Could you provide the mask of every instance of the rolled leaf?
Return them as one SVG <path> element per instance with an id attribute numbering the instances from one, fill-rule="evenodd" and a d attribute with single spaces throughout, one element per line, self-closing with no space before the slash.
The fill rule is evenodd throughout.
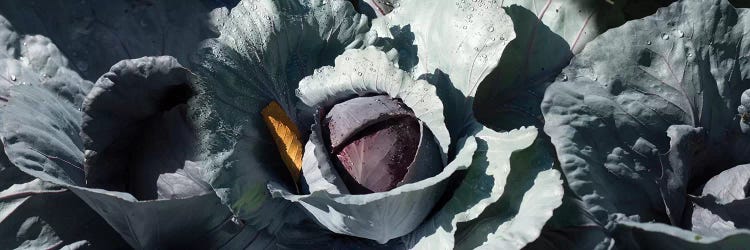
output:
<path id="1" fill-rule="evenodd" d="M 83 107 L 84 114 L 81 135 L 84 141 L 85 156 L 86 186 L 114 191 L 128 192 L 140 200 L 163 198 L 156 189 L 162 189 L 164 185 L 184 185 L 194 193 L 183 195 L 192 196 L 210 193 L 211 189 L 204 181 L 187 178 L 178 178 L 174 175 L 165 179 L 159 178 L 163 174 L 171 174 L 184 167 L 188 161 L 195 161 L 196 137 L 192 123 L 186 116 L 186 102 L 193 95 L 188 77 L 190 73 L 171 57 L 156 57 L 123 61 L 113 66 L 110 72 L 102 76 L 87 97 Z M 127 100 L 132 105 L 122 105 Z"/>
<path id="2" fill-rule="evenodd" d="M 36 84 L 28 84 L 10 87 L 7 94 L 12 97 L 0 110 L 0 135 L 10 162 L 29 175 L 70 189 L 100 215 L 133 247 L 146 248 L 157 246 L 194 246 L 201 245 L 208 247 L 224 244 L 232 240 L 235 235 L 243 230 L 243 226 L 230 223 L 231 213 L 205 185 L 198 189 L 199 193 L 188 194 L 189 198 L 182 199 L 184 192 L 176 192 L 172 189 L 163 189 L 162 195 L 164 199 L 140 201 L 128 193 L 85 188 L 84 159 L 83 149 L 84 141 L 81 137 L 82 114 L 76 106 L 62 95 Z M 153 178 L 154 184 L 168 182 L 172 188 L 176 185 L 170 182 L 179 179 L 177 183 L 198 181 L 202 183 L 202 176 L 195 178 L 198 173 L 190 168 L 185 168 L 184 172 L 180 171 L 169 174 L 160 180 Z M 184 212 L 190 215 L 175 217 L 161 217 L 166 212 L 173 214 Z M 144 68 L 161 69 L 163 65 L 145 63 Z M 179 124 L 165 122 L 157 125 L 162 126 L 175 126 L 180 128 Z M 130 105 L 126 101 L 110 102 L 105 103 L 120 105 Z M 184 241 L 185 235 L 195 235 L 192 241 Z M 237 240 L 249 242 L 253 238 L 244 238 Z M 152 187 L 151 191 L 155 194 L 160 190 Z M 192 187 L 180 191 L 195 191 Z M 125 93 L 134 89 L 122 88 Z M 137 170 L 139 166 L 128 166 Z"/>

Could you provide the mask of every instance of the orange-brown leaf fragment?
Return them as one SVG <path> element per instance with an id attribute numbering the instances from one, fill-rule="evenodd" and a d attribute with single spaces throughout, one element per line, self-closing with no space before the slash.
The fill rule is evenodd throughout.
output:
<path id="1" fill-rule="evenodd" d="M 300 139 L 300 133 L 296 125 L 288 116 L 281 106 L 275 101 L 273 101 L 260 112 L 276 144 L 281 157 L 286 166 L 291 174 L 295 184 L 299 181 L 302 164 L 303 148 Z"/>

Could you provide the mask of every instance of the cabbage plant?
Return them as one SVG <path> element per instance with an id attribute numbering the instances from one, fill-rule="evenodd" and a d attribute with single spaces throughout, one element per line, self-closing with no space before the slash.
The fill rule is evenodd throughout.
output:
<path id="1" fill-rule="evenodd" d="M 241 3 L 233 9 L 218 38 L 207 41 L 192 60 L 191 70 L 198 76 L 198 93 L 192 104 L 204 155 L 208 162 L 209 181 L 219 196 L 245 223 L 281 235 L 310 219 L 331 235 L 319 242 L 329 246 L 350 247 L 351 242 L 393 248 L 450 248 L 464 244 L 519 248 L 536 238 L 562 196 L 561 181 L 549 158 L 534 159 L 527 153 L 513 161 L 511 153 L 531 147 L 537 135 L 535 128 L 522 128 L 507 132 L 496 132 L 476 122 L 472 113 L 472 100 L 478 84 L 495 67 L 504 47 L 513 36 L 511 21 L 495 1 L 442 2 L 435 4 L 404 2 L 390 14 L 370 22 L 344 2 L 313 1 L 310 13 L 295 3 L 284 4 L 262 1 Z M 532 185 L 508 192 L 524 194 L 522 207 L 531 209 L 508 209 L 509 214 L 495 214 L 481 219 L 498 223 L 490 232 L 479 231 L 484 237 L 457 239 L 455 235 L 460 223 L 477 219 L 482 211 L 500 199 L 513 162 L 520 168 L 542 168 Z M 290 173 L 279 155 L 278 146 L 261 114 L 270 103 L 277 103 L 299 133 L 296 137 L 304 147 L 299 176 Z M 361 174 L 370 171 L 362 162 L 341 161 L 359 157 L 380 160 L 401 172 L 398 177 L 369 181 Z M 398 145 L 389 131 L 415 142 L 418 147 L 393 153 L 377 151 L 377 144 Z M 432 27 L 428 17 L 434 14 L 444 15 L 445 20 L 461 21 Z M 303 245 L 318 240 L 301 232 L 299 240 L 279 243 Z M 452 33 L 471 34 L 464 40 L 440 39 Z M 366 150 L 350 149 L 351 145 L 373 146 Z M 401 49 L 399 45 L 409 39 L 412 46 Z"/>
<path id="2" fill-rule="evenodd" d="M 603 232 L 597 240 L 599 247 L 683 249 L 723 248 L 733 249 L 746 247 L 749 238 L 745 203 L 748 179 L 747 168 L 748 159 L 747 107 L 750 84 L 748 59 L 750 44 L 746 38 L 749 33 L 750 16 L 747 9 L 734 8 L 729 2 L 721 0 L 677 2 L 651 16 L 629 22 L 620 27 L 612 29 L 590 42 L 547 90 L 541 106 L 545 122 L 544 129 L 555 146 L 562 170 L 574 195 L 580 199 L 583 213 L 592 220 L 580 227 L 598 228 Z"/>
<path id="3" fill-rule="evenodd" d="M 538 131 L 530 126 L 495 132 L 475 120 L 472 102 L 479 84 L 495 67 L 507 43 L 514 38 L 513 23 L 497 1 L 436 2 L 404 1 L 375 21 L 355 11 L 350 2 L 329 0 L 297 1 L 240 1 L 214 20 L 219 37 L 206 40 L 182 63 L 167 55 L 121 60 L 92 83 L 73 71 L 66 56 L 45 37 L 19 35 L 5 19 L 1 23 L 4 82 L 0 94 L 0 138 L 4 146 L 3 177 L 0 216 L 1 235 L 17 235 L 12 246 L 56 248 L 117 247 L 150 248 L 292 248 L 306 247 L 351 248 L 520 248 L 536 239 L 562 198 L 562 180 L 551 159 L 538 144 Z M 33 212 L 47 210 L 88 220 L 68 224 L 55 221 L 56 213 L 40 215 Z M 83 210 L 55 211 L 54 199 Z M 45 228 L 35 235 L 29 228 L 35 222 Z M 437 14 L 444 25 L 432 25 Z"/>
<path id="4" fill-rule="evenodd" d="M 32 1 L 0 3 L 0 211 L 0 248 L 63 249 L 195 249 L 553 249 L 739 249 L 750 243 L 746 196 L 750 175 L 750 78 L 749 14 L 740 1 L 714 0 L 653 1 L 633 0 L 505 0 L 327 0 L 117 1 L 109 2 Z"/>

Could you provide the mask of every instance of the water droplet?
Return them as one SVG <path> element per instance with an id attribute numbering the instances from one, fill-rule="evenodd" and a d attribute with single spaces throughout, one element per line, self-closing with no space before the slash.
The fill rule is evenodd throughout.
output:
<path id="1" fill-rule="evenodd" d="M 358 72 L 359 77 L 360 76 L 363 76 L 363 73 L 362 72 Z"/>
<path id="2" fill-rule="evenodd" d="M 467 26 L 465 25 L 461 28 L 465 30 L 467 29 Z"/>
<path id="3" fill-rule="evenodd" d="M 503 41 L 506 39 L 503 37 L 499 37 L 499 40 Z"/>
<path id="4" fill-rule="evenodd" d="M 231 219 L 232 222 L 237 225 L 244 226 L 244 222 L 242 220 L 235 216 L 234 215 Z"/>
<path id="5" fill-rule="evenodd" d="M 489 29 L 489 32 L 494 32 L 494 27 L 489 27 L 488 31 Z"/>
<path id="6" fill-rule="evenodd" d="M 562 74 L 562 79 L 563 81 L 567 81 L 568 80 L 568 76 L 566 74 Z"/>
<path id="7" fill-rule="evenodd" d="M 651 45 L 651 41 L 647 41 L 646 43 L 647 45 Z"/>
<path id="8" fill-rule="evenodd" d="M 670 40 L 668 39 L 670 38 L 668 34 L 666 34 L 666 33 L 662 35 L 662 39 L 666 40 Z"/>
<path id="9" fill-rule="evenodd" d="M 10 80 L 12 81 L 16 81 L 16 76 L 14 75 L 10 75 Z"/>
<path id="10" fill-rule="evenodd" d="M 345 57 L 345 58 L 346 61 L 350 61 L 352 59 L 349 57 Z"/>
<path id="11" fill-rule="evenodd" d="M 680 36 L 680 38 L 684 37 L 684 32 L 680 31 L 682 30 L 677 30 L 677 34 L 679 38 Z"/>
<path id="12" fill-rule="evenodd" d="M 80 70 L 83 71 L 87 71 L 88 67 L 88 64 L 86 62 L 80 61 L 76 63 L 76 67 Z"/>

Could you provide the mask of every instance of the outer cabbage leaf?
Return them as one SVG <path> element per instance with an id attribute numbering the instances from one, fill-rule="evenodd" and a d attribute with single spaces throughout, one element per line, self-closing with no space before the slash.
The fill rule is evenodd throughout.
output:
<path id="1" fill-rule="evenodd" d="M 624 0 L 610 1 L 588 0 L 538 1 L 532 0 L 506 0 L 501 3 L 512 20 L 516 36 L 506 47 L 496 69 L 492 71 L 480 86 L 474 108 L 478 119 L 493 129 L 510 129 L 520 126 L 544 126 L 539 107 L 546 88 L 556 77 L 565 79 L 566 75 L 559 75 L 560 71 L 569 64 L 571 58 L 582 50 L 588 42 L 607 30 L 622 24 L 627 20 L 641 17 L 654 13 L 657 8 L 668 5 L 669 1 L 652 1 Z"/>
<path id="2" fill-rule="evenodd" d="M 580 198 L 589 213 L 604 227 L 615 213 L 638 216 L 639 221 L 653 221 L 682 226 L 687 195 L 712 176 L 730 167 L 749 161 L 746 151 L 748 139 L 741 131 L 736 118 L 736 110 L 743 90 L 750 88 L 749 43 L 744 37 L 749 31 L 747 10 L 735 9 L 725 1 L 685 1 L 660 10 L 656 15 L 629 22 L 602 35 L 588 44 L 563 72 L 564 76 L 549 87 L 541 107 L 545 118 L 545 128 L 557 150 L 562 169 L 574 194 Z"/>
<path id="3" fill-rule="evenodd" d="M 114 249 L 127 248 L 127 243 L 97 214 L 71 192 L 58 185 L 42 181 L 33 177 L 22 171 L 11 162 L 6 153 L 2 152 L 0 158 L 0 213 L 0 245 L 9 248 L 58 248 L 65 247 L 73 249 L 110 247 Z M 0 16 L 0 71 L 4 72 L 0 80 L 0 95 L 5 106 L 11 95 L 10 89 L 17 85 L 35 85 L 44 91 L 51 90 L 60 94 L 55 98 L 66 105 L 80 106 L 92 83 L 82 79 L 74 72 L 67 68 L 68 61 L 49 39 L 36 35 L 19 35 L 6 19 Z M 0 120 L 6 121 L 4 114 Z"/>
<path id="4" fill-rule="evenodd" d="M 139 201 L 132 194 L 98 189 L 86 188 L 84 169 L 84 141 L 81 136 L 82 116 L 81 108 L 69 99 L 68 88 L 49 88 L 43 83 L 31 82 L 6 88 L 7 101 L 0 109 L 0 135 L 10 162 L 29 175 L 70 189 L 106 220 L 131 246 L 139 248 L 148 248 L 156 246 L 193 246 L 218 247 L 232 240 L 250 242 L 253 238 L 233 239 L 234 236 L 243 230 L 241 222 L 233 222 L 231 213 L 210 190 L 201 189 L 199 193 L 193 193 L 184 199 L 169 197 L 157 200 Z M 126 70 L 119 71 L 121 79 L 116 83 L 127 86 L 131 84 L 151 84 L 150 80 L 163 80 L 157 72 L 174 72 L 168 68 L 179 67 L 174 63 L 160 63 L 156 60 L 141 59 L 136 65 L 124 63 Z M 107 105 L 129 105 L 121 100 L 117 102 L 101 102 Z M 86 100 L 86 110 L 92 109 L 88 105 L 97 101 Z M 185 241 L 186 235 L 193 235 L 193 241 Z M 143 96 L 157 97 L 156 93 L 150 92 Z M 134 89 L 122 88 L 120 92 L 128 92 Z M 132 165 L 130 169 L 136 169 L 140 166 Z M 99 94 L 95 93 L 91 96 L 99 98 Z M 63 81 L 72 85 L 77 82 Z M 151 100 L 146 100 L 138 104 L 144 104 Z M 96 119 L 107 119 L 107 117 L 100 117 Z M 179 212 L 186 213 L 179 217 Z M 171 216 L 163 216 L 167 212 Z"/>
<path id="5" fill-rule="evenodd" d="M 53 113 L 56 119 L 65 117 L 80 109 L 86 94 L 91 88 L 93 84 L 80 78 L 77 73 L 67 68 L 68 60 L 47 38 L 37 35 L 23 35 L 16 33 L 11 24 L 4 18 L 0 17 L 0 68 L 4 72 L 0 80 L 0 94 L 2 98 L 1 112 L 5 113 L 9 109 L 20 108 L 12 103 L 15 89 L 32 88 L 37 89 L 44 97 L 37 99 L 21 97 L 30 103 L 20 103 L 22 109 L 27 109 L 31 106 L 36 106 L 43 113 Z M 26 121 L 22 123 L 14 123 L 15 117 L 7 114 L 0 116 L 2 130 L 15 127 L 23 128 L 33 134 L 46 126 L 54 125 L 58 130 L 50 136 L 66 137 L 70 136 L 77 137 L 77 133 L 73 125 L 74 121 L 56 124 L 50 119 L 39 118 L 38 112 L 27 112 L 18 112 L 25 119 L 33 119 L 39 122 Z M 13 157 L 9 158 L 10 154 L 2 154 L 3 173 L 7 173 L 9 184 L 29 178 L 22 175 L 16 174 L 18 169 L 12 164 Z M 66 181 L 82 181 L 82 176 L 75 176 L 83 172 L 73 166 L 67 166 L 50 173 L 40 172 L 47 175 L 58 175 Z M 64 148 L 76 143 L 70 139 L 43 141 Z M 75 153 L 62 149 L 57 151 L 69 158 L 74 157 Z M 24 146 L 23 150 L 29 151 L 35 148 Z M 4 143 L 6 153 L 9 149 L 9 143 Z M 70 110 L 57 110 L 58 107 L 66 107 Z M 4 134 L 3 141 L 8 140 L 8 135 Z M 37 171 L 43 168 L 37 168 L 33 171 Z"/>
<path id="6" fill-rule="evenodd" d="M 147 57 L 138 59 L 121 61 L 113 66 L 110 71 L 102 76 L 88 95 L 83 110 L 83 122 L 80 134 L 83 139 L 85 156 L 84 166 L 87 186 L 109 190 L 127 192 L 141 200 L 168 199 L 175 197 L 188 197 L 212 193 L 210 186 L 202 180 L 201 163 L 194 163 L 196 159 L 197 137 L 191 122 L 187 117 L 186 102 L 193 95 L 190 84 L 190 73 L 171 57 Z M 131 105 L 121 105 L 126 99 Z"/>
<path id="7" fill-rule="evenodd" d="M 205 41 L 193 59 L 191 68 L 200 78 L 197 97 L 191 104 L 191 112 L 197 122 L 202 158 L 208 159 L 208 177 L 212 186 L 225 204 L 246 223 L 257 228 L 268 227 L 272 231 L 278 230 L 285 219 L 299 217 L 284 215 L 292 204 L 282 199 L 272 199 L 266 187 L 267 183 L 273 181 L 294 190 L 291 176 L 283 165 L 276 147 L 260 114 L 261 109 L 275 100 L 300 128 L 308 128 L 296 112 L 296 99 L 294 91 L 299 81 L 305 76 L 310 75 L 315 68 L 333 63 L 334 56 L 340 54 L 348 46 L 359 46 L 369 25 L 366 18 L 356 13 L 349 2 L 333 0 L 296 1 L 241 1 L 232 11 L 218 38 Z"/>
<path id="8" fill-rule="evenodd" d="M 552 215 L 553 211 L 561 205 L 563 193 L 562 182 L 559 171 L 550 168 L 554 161 L 543 137 L 537 137 L 532 145 L 520 151 L 514 152 L 510 157 L 510 169 L 505 186 L 505 190 L 499 200 L 486 208 L 477 218 L 475 222 L 459 224 L 456 238 L 458 243 L 457 248 L 462 249 L 520 249 L 540 236 L 542 228 Z M 488 134 L 486 129 L 479 137 L 484 139 L 488 145 L 501 145 L 500 141 L 490 136 L 482 136 Z M 499 152 L 493 151 L 486 151 L 487 157 L 495 157 Z M 488 148 L 496 150 L 499 146 Z"/>
<path id="9" fill-rule="evenodd" d="M 552 211 L 559 206 L 562 196 L 562 188 L 558 172 L 544 167 L 544 162 L 529 162 L 525 155 L 535 152 L 537 146 L 531 146 L 537 136 L 537 132 L 532 128 L 524 128 L 503 133 L 499 133 L 486 128 L 475 122 L 470 130 L 470 134 L 475 134 L 478 148 L 470 160 L 471 164 L 457 189 L 450 194 L 450 199 L 433 215 L 411 234 L 402 238 L 407 247 L 417 249 L 444 249 L 506 246 L 511 249 L 519 249 L 537 237 L 546 221 L 552 216 Z M 523 175 L 546 168 L 536 178 L 532 175 L 518 179 L 509 180 L 510 177 L 518 177 L 515 171 L 522 171 Z M 528 209 L 521 213 L 512 207 L 519 204 Z M 462 138 L 456 148 L 463 148 L 465 143 Z M 456 160 L 466 157 L 459 152 Z M 540 202 L 537 197 L 547 197 Z M 516 223 L 519 227 L 509 227 Z M 520 189 L 510 190 L 516 186 Z M 539 189 L 548 189 L 543 192 Z"/>
<path id="10" fill-rule="evenodd" d="M 178 0 L 140 1 L 118 0 L 104 2 L 92 0 L 85 0 L 72 2 L 64 0 L 29 0 L 31 1 L 9 2 L 5 1 L 0 3 L 0 13 L 13 23 L 20 32 L 30 34 L 40 34 L 50 38 L 71 61 L 70 68 L 76 71 L 87 80 L 94 81 L 102 74 L 108 71 L 110 66 L 121 60 L 146 56 L 172 55 L 184 63 L 202 40 L 218 36 L 215 26 L 220 26 L 232 5 L 220 9 L 222 1 L 201 0 L 182 1 Z"/>
<path id="11" fill-rule="evenodd" d="M 399 1 L 400 6 L 387 15 L 374 20 L 372 29 L 381 41 L 374 44 L 386 43 L 397 51 L 399 68 L 408 72 L 416 79 L 424 79 L 436 86 L 445 108 L 446 122 L 454 141 L 462 137 L 464 128 L 471 124 L 473 119 L 471 108 L 473 97 L 479 84 L 497 65 L 499 58 L 508 42 L 515 37 L 509 16 L 502 10 L 499 2 L 486 0 L 478 1 L 446 1 L 430 2 L 412 0 L 408 1 Z M 447 39 L 460 35 L 459 39 Z"/>
<path id="12" fill-rule="evenodd" d="M 750 231 L 746 230 L 738 230 L 729 235 L 718 237 L 704 236 L 700 234 L 686 230 L 659 223 L 646 223 L 636 222 L 625 219 L 621 219 L 614 229 L 616 236 L 616 247 L 624 249 L 663 249 L 668 250 L 691 249 L 740 249 L 745 248 L 750 240 Z"/>
<path id="13" fill-rule="evenodd" d="M 750 183 L 750 164 L 744 164 L 729 169 L 713 177 L 706 183 L 702 189 L 701 197 L 696 197 L 692 199 L 694 205 L 691 219 L 692 231 L 707 236 L 721 237 L 732 234 L 739 228 L 750 228 L 750 218 L 748 212 L 750 208 L 750 200 L 747 196 L 745 187 Z"/>
<path id="14" fill-rule="evenodd" d="M 375 46 L 393 47 L 397 53 L 395 57 L 400 68 L 408 72 L 415 78 L 424 79 L 437 87 L 437 92 L 446 109 L 445 117 L 453 142 L 450 150 L 458 150 L 457 141 L 464 136 L 482 134 L 491 137 L 513 136 L 491 130 L 476 123 L 471 108 L 479 84 L 498 66 L 498 62 L 509 41 L 515 38 L 511 17 L 501 8 L 503 3 L 498 1 L 442 1 L 438 3 L 417 1 L 398 1 L 392 12 L 373 21 L 373 29 L 378 35 L 387 38 L 376 41 Z M 466 242 L 456 242 L 453 235 L 456 231 L 456 224 L 477 218 L 487 206 L 497 201 L 503 193 L 508 173 L 512 167 L 505 162 L 510 155 L 501 154 L 483 156 L 479 152 L 464 181 L 463 188 L 476 188 L 464 192 L 476 194 L 476 198 L 468 202 L 458 199 L 444 206 L 440 216 L 435 216 L 424 225 L 424 229 L 407 238 L 407 245 L 429 248 L 435 242 L 441 242 L 440 247 L 462 246 L 488 244 L 508 244 L 514 247 L 521 247 L 538 236 L 542 226 L 551 215 L 552 210 L 558 206 L 562 193 L 550 192 L 554 197 L 541 204 L 538 216 L 525 217 L 521 215 L 515 218 L 529 224 L 522 230 L 505 227 L 493 233 L 513 235 L 507 238 L 495 237 L 487 240 L 485 231 L 474 235 L 470 232 L 460 237 L 473 239 Z M 503 220 L 513 220 L 516 215 L 509 209 L 505 215 L 488 212 L 484 218 L 494 223 Z M 537 187 L 548 185 L 560 187 L 559 178 L 552 169 Z M 503 143 L 494 144 L 488 141 L 488 152 L 522 149 L 529 145 L 517 148 Z M 520 204 L 522 196 L 516 195 L 506 195 L 504 203 Z M 460 39 L 444 39 L 461 33 Z M 489 162 L 478 160 L 491 156 Z M 515 190 L 517 195 L 528 190 Z M 499 211 L 503 208 L 496 207 L 490 211 Z M 529 192 L 530 198 L 539 192 Z M 527 183 L 528 179 L 514 181 Z M 482 148 L 482 136 L 478 136 Z M 542 168 L 551 168 L 550 163 Z M 465 223 L 469 226 L 476 221 Z"/>
<path id="15" fill-rule="evenodd" d="M 508 43 L 499 60 L 498 65 L 480 84 L 473 108 L 477 118 L 488 127 L 499 130 L 507 130 L 522 126 L 533 126 L 542 127 L 544 122 L 539 108 L 546 88 L 569 62 L 571 58 L 585 47 L 587 43 L 608 29 L 622 24 L 627 19 L 639 18 L 654 12 L 658 7 L 665 6 L 669 1 L 658 1 L 620 0 L 610 1 L 588 0 L 539 1 L 525 0 L 506 0 L 501 2 L 506 12 L 512 20 L 516 37 Z M 556 212 L 557 221 L 570 220 L 576 223 L 589 219 L 574 205 L 580 202 L 575 196 L 567 195 L 564 202 L 567 208 Z M 570 230 L 580 232 L 579 228 L 564 229 L 572 223 L 563 222 L 549 227 L 552 235 L 560 235 Z M 547 141 L 545 147 L 552 149 L 552 144 Z M 575 238 L 579 235 L 566 234 Z M 554 150 L 544 150 L 550 153 Z"/>
<path id="16" fill-rule="evenodd" d="M 4 70 L 0 78 L 0 93 L 6 93 L 9 86 L 31 84 L 40 86 L 58 93 L 63 98 L 76 106 L 80 106 L 86 94 L 94 84 L 83 79 L 75 72 L 68 68 L 68 60 L 48 38 L 38 35 L 28 35 L 18 34 L 10 22 L 0 15 L 0 65 Z"/>
<path id="17" fill-rule="evenodd" d="M 540 1 L 525 0 L 503 1 L 503 7 L 512 20 L 516 36 L 506 47 L 496 69 L 485 79 L 478 92 L 474 108 L 479 120 L 496 129 L 508 129 L 520 126 L 542 125 L 539 107 L 544 91 L 549 83 L 569 62 L 573 55 L 579 53 L 589 41 L 609 28 L 622 23 L 623 19 L 620 0 L 617 5 L 603 1 L 591 0 Z"/>
<path id="18" fill-rule="evenodd" d="M 116 249 L 127 249 L 128 245 L 102 218 L 71 192 L 58 185 L 53 184 L 36 179 L 26 182 L 21 179 L 15 181 L 9 180 L 2 185 L 13 184 L 10 187 L 0 192 L 0 244 L 5 248 L 19 248 L 38 249 L 42 248 L 93 249 L 103 248 Z"/>

